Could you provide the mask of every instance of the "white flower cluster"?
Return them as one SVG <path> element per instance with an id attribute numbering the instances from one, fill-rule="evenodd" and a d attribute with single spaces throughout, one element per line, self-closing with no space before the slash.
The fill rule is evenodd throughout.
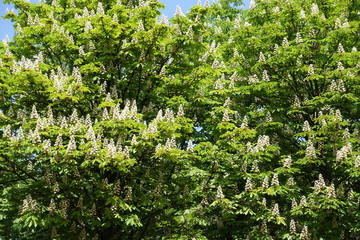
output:
<path id="1" fill-rule="evenodd" d="M 181 7 L 178 5 L 177 5 L 176 9 L 175 16 L 185 16 L 182 11 Z"/>
<path id="2" fill-rule="evenodd" d="M 283 167 L 286 168 L 290 168 L 292 164 L 292 160 L 291 156 L 287 156 L 289 157 L 286 157 L 284 162 L 283 163 Z"/>
<path id="3" fill-rule="evenodd" d="M 261 53 L 260 51 L 258 62 L 265 62 L 266 60 L 265 56 L 262 51 Z"/>
<path id="4" fill-rule="evenodd" d="M 219 185 L 217 189 L 216 198 L 219 199 L 224 199 L 225 197 L 222 190 L 221 186 Z"/>
<path id="5" fill-rule="evenodd" d="M 118 120 L 131 119 L 138 120 L 137 116 L 137 105 L 135 100 L 131 103 L 127 100 L 125 103 L 124 109 L 120 111 L 120 107 L 118 103 L 115 107 L 111 108 L 110 113 L 112 115 L 112 119 L 114 120 Z M 106 108 L 104 108 L 103 117 L 104 120 L 110 119 L 109 113 L 108 112 Z"/>
<path id="6" fill-rule="evenodd" d="M 262 76 L 262 81 L 267 82 L 271 81 L 270 80 L 270 78 L 266 70 L 264 70 Z"/>
<path id="7" fill-rule="evenodd" d="M 296 35 L 296 40 L 295 40 L 297 44 L 299 44 L 303 42 L 303 40 L 300 32 L 297 32 Z"/>
<path id="8" fill-rule="evenodd" d="M 67 79 L 68 77 L 66 73 L 59 67 L 58 69 L 57 67 L 57 71 L 53 70 L 52 69 L 49 78 L 50 79 L 54 81 L 53 85 L 59 92 L 64 91 L 64 85 L 67 84 Z"/>
<path id="9" fill-rule="evenodd" d="M 289 226 L 289 230 L 291 234 L 296 234 L 296 224 L 295 220 L 291 219 L 290 222 Z"/>
<path id="10" fill-rule="evenodd" d="M 33 199 L 31 195 L 27 195 L 26 199 L 23 200 L 22 208 L 21 209 L 21 213 L 23 213 L 29 210 L 35 210 L 33 211 L 39 210 L 39 207 L 37 201 L 34 199 Z"/>
<path id="11" fill-rule="evenodd" d="M 271 182 L 271 186 L 279 186 L 278 174 L 274 174 L 274 175 Z"/>
<path id="12" fill-rule="evenodd" d="M 345 140 L 349 140 L 350 138 L 350 133 L 348 128 L 346 128 L 343 133 L 343 137 L 341 137 Z"/>
<path id="13" fill-rule="evenodd" d="M 319 173 L 318 180 L 317 179 L 314 183 L 314 192 L 318 192 L 322 190 L 324 188 L 326 188 L 326 185 L 323 177 L 321 173 L 320 175 Z"/>
<path id="14" fill-rule="evenodd" d="M 315 148 L 311 140 L 310 139 L 307 143 L 306 151 L 305 156 L 309 158 L 316 158 L 316 153 Z"/>
<path id="15" fill-rule="evenodd" d="M 282 42 L 282 46 L 284 47 L 288 47 L 289 45 L 289 43 L 287 37 L 284 37 Z"/>
<path id="16" fill-rule="evenodd" d="M 4 130 L 3 133 L 3 137 L 6 138 L 11 138 L 12 136 L 11 126 L 9 125 L 7 125 Z"/>
<path id="17" fill-rule="evenodd" d="M 192 140 L 189 140 L 188 142 L 186 151 L 188 151 L 193 152 L 194 150 L 194 145 Z"/>
<path id="18" fill-rule="evenodd" d="M 319 9 L 317 4 L 313 3 L 311 7 L 311 15 L 315 15 L 319 14 Z"/>
<path id="19" fill-rule="evenodd" d="M 165 145 L 165 149 L 167 149 L 167 150 L 172 148 L 176 148 L 176 141 L 174 136 L 172 137 L 167 139 Z"/>
<path id="20" fill-rule="evenodd" d="M 254 187 L 252 182 L 250 178 L 247 178 L 245 186 L 245 190 L 248 191 L 252 190 L 253 188 Z"/>
<path id="21" fill-rule="evenodd" d="M 343 160 L 349 156 L 351 154 L 352 150 L 352 144 L 349 142 L 339 150 L 336 153 L 336 160 L 339 161 Z"/>
<path id="22" fill-rule="evenodd" d="M 300 200 L 299 206 L 302 208 L 303 208 L 307 207 L 307 203 L 306 196 L 303 195 Z"/>
<path id="23" fill-rule="evenodd" d="M 310 75 L 310 76 L 315 74 L 314 65 L 312 64 L 310 64 L 308 70 L 308 75 Z"/>
<path id="24" fill-rule="evenodd" d="M 269 177 L 267 176 L 265 176 L 264 180 L 263 178 L 262 186 L 264 189 L 268 189 L 269 187 Z"/>
<path id="25" fill-rule="evenodd" d="M 296 209 L 294 208 L 298 207 L 298 204 L 295 199 L 292 199 L 291 208 L 291 210 Z"/>
<path id="26" fill-rule="evenodd" d="M 328 198 L 336 198 L 335 186 L 336 185 L 332 184 L 328 187 L 327 186 L 326 193 Z"/>
<path id="27" fill-rule="evenodd" d="M 301 235 L 300 233 L 300 238 L 301 240 L 305 240 L 309 239 L 308 227 L 305 225 L 302 230 Z"/>
<path id="28" fill-rule="evenodd" d="M 306 18 L 306 15 L 304 10 L 301 10 L 299 14 L 300 18 L 302 19 Z"/>
<path id="29" fill-rule="evenodd" d="M 21 61 L 18 63 L 19 67 L 26 69 L 33 70 L 38 70 L 39 68 L 39 63 L 43 63 L 42 62 L 43 59 L 38 57 L 38 58 L 33 61 L 30 59 L 28 59 L 23 56 L 21 57 Z"/>
<path id="30" fill-rule="evenodd" d="M 311 128 L 309 123 L 306 119 L 304 122 L 303 129 L 302 127 L 303 132 L 307 132 L 311 131 Z"/>
<path id="31" fill-rule="evenodd" d="M 345 18 L 343 22 L 342 22 L 340 18 L 336 18 L 335 23 L 335 29 L 343 28 L 347 28 L 349 27 L 349 23 L 347 19 Z"/>
<path id="32" fill-rule="evenodd" d="M 229 122 L 230 120 L 230 119 L 229 115 L 228 110 L 225 110 L 223 114 L 222 121 L 223 122 Z"/>
<path id="33" fill-rule="evenodd" d="M 329 88 L 330 91 L 334 91 L 345 92 L 346 90 L 343 80 L 339 79 L 340 80 L 332 80 L 330 85 Z"/>
<path id="34" fill-rule="evenodd" d="M 360 168 L 360 155 L 358 155 L 355 159 L 354 163 L 354 167 L 356 168 Z"/>
<path id="35" fill-rule="evenodd" d="M 259 79 L 257 75 L 255 74 L 250 76 L 249 75 L 248 82 L 250 84 L 255 84 L 259 82 Z"/>
<path id="36" fill-rule="evenodd" d="M 267 223 L 265 220 L 262 222 L 261 228 L 261 232 L 263 233 L 267 233 L 268 232 Z"/>
<path id="37" fill-rule="evenodd" d="M 251 152 L 258 152 L 262 151 L 267 147 L 270 145 L 270 140 L 269 136 L 265 135 L 261 135 L 258 137 L 257 144 L 256 143 L 255 147 L 252 148 Z"/>
<path id="38" fill-rule="evenodd" d="M 275 203 L 272 210 L 272 214 L 275 216 L 280 216 L 280 212 L 278 203 Z"/>

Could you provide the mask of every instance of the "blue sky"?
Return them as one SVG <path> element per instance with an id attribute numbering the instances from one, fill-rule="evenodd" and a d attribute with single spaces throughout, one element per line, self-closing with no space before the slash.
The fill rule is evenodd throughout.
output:
<path id="1" fill-rule="evenodd" d="M 198 0 L 160 0 L 166 5 L 166 9 L 160 10 L 162 11 L 164 15 L 168 16 L 169 18 L 173 16 L 174 15 L 176 10 L 176 6 L 179 5 L 182 9 L 182 10 L 185 14 L 192 6 L 197 4 Z M 2 18 L 0 18 L 0 40 L 4 39 L 6 35 L 7 34 L 11 39 L 13 35 L 13 30 L 12 23 L 9 21 Z M 6 12 L 6 8 L 12 9 L 12 6 L 7 5 L 2 3 L 2 0 L 0 0 L 1 1 L 0 6 L 0 16 L 3 16 Z M 250 0 L 243 0 L 247 7 Z M 31 2 L 36 3 L 39 1 L 37 0 L 31 0 Z M 202 0 L 203 4 L 205 0 Z"/>

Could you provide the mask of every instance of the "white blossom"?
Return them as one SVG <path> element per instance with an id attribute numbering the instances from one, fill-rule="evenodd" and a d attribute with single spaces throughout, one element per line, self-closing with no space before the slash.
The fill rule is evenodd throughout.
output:
<path id="1" fill-rule="evenodd" d="M 175 16 L 184 16 L 184 15 L 180 6 L 178 4 L 176 8 Z"/>
<path id="2" fill-rule="evenodd" d="M 85 136 L 88 140 L 92 140 L 92 141 L 96 139 L 95 133 L 92 127 L 93 126 L 89 126 L 89 127 L 85 135 Z"/>
<path id="3" fill-rule="evenodd" d="M 25 139 L 25 138 L 22 126 L 20 126 L 20 128 L 18 130 L 16 139 L 19 141 L 21 141 Z"/>
<path id="4" fill-rule="evenodd" d="M 351 188 L 348 193 L 348 200 L 353 200 L 354 198 L 354 192 L 352 188 Z"/>
<path id="5" fill-rule="evenodd" d="M 343 28 L 347 28 L 350 27 L 349 23 L 347 19 L 345 19 L 341 27 Z"/>
<path id="6" fill-rule="evenodd" d="M 349 156 L 347 155 L 350 155 L 352 151 L 352 144 L 349 142 L 339 150 L 337 151 L 336 156 L 336 160 L 339 161 L 343 160 Z"/>
<path id="7" fill-rule="evenodd" d="M 282 42 L 282 46 L 284 47 L 288 47 L 289 45 L 289 43 L 287 37 L 284 37 L 283 41 Z"/>
<path id="8" fill-rule="evenodd" d="M 33 199 L 31 195 L 27 195 L 26 199 L 23 200 L 22 208 L 21 209 L 21 213 L 23 213 L 29 210 L 39 210 L 39 207 L 37 201 L 34 199 Z"/>
<path id="9" fill-rule="evenodd" d="M 351 139 L 350 138 L 350 133 L 348 128 L 346 128 L 343 133 L 343 137 L 341 137 L 345 140 Z"/>
<path id="10" fill-rule="evenodd" d="M 216 197 L 217 199 L 221 199 L 225 198 L 225 197 L 222 190 L 221 186 L 219 185 L 217 189 Z"/>
<path id="11" fill-rule="evenodd" d="M 29 138 L 35 143 L 40 143 L 41 141 L 41 137 L 39 133 L 37 128 L 36 127 L 34 131 L 31 131 L 30 129 L 29 134 Z"/>
<path id="12" fill-rule="evenodd" d="M 59 133 L 55 141 L 54 147 L 61 147 L 63 143 L 62 139 L 62 135 L 60 134 Z"/>
<path id="13" fill-rule="evenodd" d="M 193 146 L 193 141 L 191 140 L 188 141 L 186 152 L 187 151 L 193 152 L 194 151 Z"/>
<path id="14" fill-rule="evenodd" d="M 265 62 L 266 60 L 265 56 L 262 51 L 261 53 L 260 51 L 259 58 L 258 62 Z"/>
<path id="15" fill-rule="evenodd" d="M 193 38 L 193 29 L 191 25 L 190 25 L 186 33 L 186 36 L 190 38 Z"/>
<path id="16" fill-rule="evenodd" d="M 322 190 L 324 188 L 326 188 L 326 185 L 324 180 L 321 173 L 320 175 L 319 173 L 318 181 L 317 179 L 314 183 L 314 192 L 318 192 Z"/>
<path id="17" fill-rule="evenodd" d="M 32 119 L 36 119 L 40 117 L 39 116 L 35 105 L 32 106 L 32 111 L 30 115 L 31 120 Z"/>
<path id="18" fill-rule="evenodd" d="M 255 7 L 256 5 L 256 4 L 255 0 L 250 0 L 249 7 L 250 9 Z"/>
<path id="19" fill-rule="evenodd" d="M 326 190 L 327 194 L 327 197 L 330 198 L 336 198 L 335 187 L 334 183 L 333 185 L 332 183 L 329 187 L 328 186 Z"/>
<path id="20" fill-rule="evenodd" d="M 298 207 L 298 204 L 295 199 L 292 199 L 291 208 L 291 210 L 296 209 L 294 208 Z"/>
<path id="21" fill-rule="evenodd" d="M 80 46 L 79 49 L 79 56 L 85 56 L 84 46 Z"/>
<path id="22" fill-rule="evenodd" d="M 157 122 L 155 121 L 154 121 L 150 123 L 148 127 L 148 133 L 155 134 L 158 132 L 157 126 Z"/>
<path id="23" fill-rule="evenodd" d="M 266 177 L 264 178 L 262 183 L 262 187 L 266 189 L 269 188 L 269 180 L 268 176 L 264 176 Z"/>
<path id="24" fill-rule="evenodd" d="M 303 132 L 307 132 L 311 131 L 311 128 L 309 123 L 306 119 L 304 122 L 303 129 L 302 127 Z"/>
<path id="25" fill-rule="evenodd" d="M 301 234 L 300 235 L 300 239 L 303 240 L 309 239 L 308 227 L 305 225 L 302 230 Z"/>
<path id="26" fill-rule="evenodd" d="M 248 191 L 253 189 L 253 184 L 251 180 L 249 179 L 251 178 L 247 178 L 245 186 L 245 190 Z"/>
<path id="27" fill-rule="evenodd" d="M 61 119 L 60 123 L 60 127 L 61 129 L 65 129 L 68 128 L 68 124 L 67 120 L 65 116 L 64 115 Z"/>
<path id="28" fill-rule="evenodd" d="M 341 43 L 339 43 L 337 51 L 339 53 L 345 53 L 344 47 L 343 47 Z"/>
<path id="29" fill-rule="evenodd" d="M 273 209 L 272 210 L 272 214 L 275 216 L 280 216 L 279 206 L 278 203 L 275 203 Z"/>
<path id="30" fill-rule="evenodd" d="M 44 152 L 48 153 L 49 152 L 51 151 L 51 141 L 48 139 L 44 141 L 43 144 L 43 148 Z"/>
<path id="31" fill-rule="evenodd" d="M 274 175 L 271 182 L 271 186 L 279 186 L 278 174 L 274 174 Z"/>
<path id="32" fill-rule="evenodd" d="M 310 64 L 308 70 L 308 75 L 310 75 L 310 76 L 315 74 L 315 72 L 313 64 Z"/>
<path id="33" fill-rule="evenodd" d="M 307 207 L 307 201 L 305 196 L 303 195 L 300 200 L 299 206 L 303 208 L 306 207 Z"/>
<path id="34" fill-rule="evenodd" d="M 303 40 L 301 34 L 302 33 L 297 32 L 296 35 L 296 39 L 295 40 L 297 44 L 299 44 L 303 42 Z"/>
<path id="35" fill-rule="evenodd" d="M 283 165 L 284 168 L 290 168 L 292 163 L 292 159 L 291 156 L 289 156 L 287 157 L 286 158 L 284 162 Z"/>
<path id="36" fill-rule="evenodd" d="M 296 224 L 295 220 L 291 219 L 290 222 L 289 229 L 291 234 L 296 234 Z"/>
<path id="37" fill-rule="evenodd" d="M 96 140 L 92 140 L 91 145 L 91 147 L 89 153 L 91 155 L 97 155 L 98 153 L 98 144 L 97 146 Z"/>
<path id="38" fill-rule="evenodd" d="M 223 114 L 222 121 L 223 122 L 229 122 L 230 120 L 229 114 L 227 110 L 225 110 Z"/>
<path id="39" fill-rule="evenodd" d="M 105 13 L 102 2 L 98 2 L 96 13 L 96 14 L 100 15 L 98 14 L 105 14 Z"/>
<path id="40" fill-rule="evenodd" d="M 91 31 L 93 28 L 93 27 L 90 21 L 88 20 L 85 22 L 85 26 L 84 31 L 87 32 Z"/>
<path id="41" fill-rule="evenodd" d="M 306 17 L 305 11 L 303 10 L 301 10 L 300 13 L 300 18 L 303 19 Z"/>
<path id="42" fill-rule="evenodd" d="M 339 109 L 338 108 L 335 112 L 335 115 L 337 119 L 337 121 L 341 121 L 340 122 L 343 120 L 343 117 Z"/>
<path id="43" fill-rule="evenodd" d="M 262 80 L 265 82 L 269 82 L 270 80 L 269 76 L 266 70 L 264 70 L 262 76 Z"/>
<path id="44" fill-rule="evenodd" d="M 354 163 L 354 167 L 356 168 L 360 168 L 360 155 L 359 155 L 357 156 L 356 157 Z"/>
<path id="45" fill-rule="evenodd" d="M 138 24 L 137 31 L 144 31 L 145 30 L 144 25 L 142 20 L 140 20 Z"/>
<path id="46" fill-rule="evenodd" d="M 311 13 L 312 15 L 316 15 L 319 14 L 319 9 L 317 4 L 316 3 L 312 3 L 311 8 Z"/>
<path id="47" fill-rule="evenodd" d="M 172 138 L 168 138 L 165 144 L 165 148 L 168 150 L 172 148 L 175 148 L 176 147 L 176 143 L 174 135 Z"/>
<path id="48" fill-rule="evenodd" d="M 6 138 L 11 138 L 12 136 L 11 126 L 9 125 L 7 125 L 4 130 L 3 133 L 3 137 Z"/>
<path id="49" fill-rule="evenodd" d="M 260 171 L 258 165 L 257 161 L 254 161 L 252 164 L 251 171 L 254 172 L 259 172 Z"/>
<path id="50" fill-rule="evenodd" d="M 180 104 L 178 108 L 178 111 L 176 117 L 183 117 L 185 115 L 184 112 L 183 108 L 183 104 Z"/>
<path id="51" fill-rule="evenodd" d="M 306 157 L 311 158 L 316 158 L 316 154 L 315 147 L 314 147 L 312 142 L 310 139 L 307 143 L 306 152 Z"/>
<path id="52" fill-rule="evenodd" d="M 77 85 L 81 85 L 82 83 L 82 77 L 80 71 L 81 70 L 77 67 L 74 67 L 72 73 L 72 77 L 73 75 L 75 82 L 76 80 Z"/>
<path id="53" fill-rule="evenodd" d="M 248 126 L 248 120 L 246 115 L 243 119 L 243 121 L 240 127 L 241 128 L 247 128 Z"/>
<path id="54" fill-rule="evenodd" d="M 76 143 L 75 138 L 76 137 L 72 136 L 71 135 L 70 140 L 67 147 L 66 152 L 69 153 L 75 150 L 76 150 Z"/>
<path id="55" fill-rule="evenodd" d="M 165 110 L 164 119 L 168 122 L 174 122 L 174 114 L 172 110 L 171 109 L 167 109 Z"/>
<path id="56" fill-rule="evenodd" d="M 107 151 L 107 155 L 105 155 L 109 158 L 113 158 L 116 157 L 117 153 L 117 150 L 114 142 L 113 139 L 110 139 L 110 140 L 107 146 L 106 145 Z"/>

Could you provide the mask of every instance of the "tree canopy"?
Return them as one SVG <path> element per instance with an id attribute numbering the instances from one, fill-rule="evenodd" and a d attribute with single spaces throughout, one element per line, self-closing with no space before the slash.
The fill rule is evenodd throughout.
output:
<path id="1" fill-rule="evenodd" d="M 174 17 L 168 19 L 158 11 L 165 6 L 159 0 L 41 0 L 37 5 L 21 0 L 3 0 L 16 6 L 17 12 L 8 12 L 4 17 L 13 20 L 16 31 L 13 41 L 4 40 L 0 45 L 0 239 L 290 239 L 357 240 L 360 236 L 360 79 L 359 26 L 360 2 L 355 0 L 252 0 L 250 9 L 243 11 L 240 0 L 201 1 L 185 15 L 179 6 Z"/>

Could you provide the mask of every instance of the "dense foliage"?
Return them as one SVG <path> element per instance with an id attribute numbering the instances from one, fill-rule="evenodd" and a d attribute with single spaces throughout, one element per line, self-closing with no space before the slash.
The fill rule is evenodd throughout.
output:
<path id="1" fill-rule="evenodd" d="M 241 10 L 240 0 L 220 0 L 211 4 L 207 1 L 194 7 L 185 16 L 179 7 L 174 17 L 169 20 L 158 11 L 165 6 L 157 0 L 47 0 L 35 5 L 23 0 L 4 0 L 15 5 L 17 13 L 9 12 L 4 16 L 13 21 L 17 32 L 14 39 L 0 44 L 0 239 L 326 239 L 360 239 L 360 107 L 360 54 L 357 49 L 359 45 L 360 2 L 355 0 L 266 0 L 252 1 L 250 10 Z"/>

